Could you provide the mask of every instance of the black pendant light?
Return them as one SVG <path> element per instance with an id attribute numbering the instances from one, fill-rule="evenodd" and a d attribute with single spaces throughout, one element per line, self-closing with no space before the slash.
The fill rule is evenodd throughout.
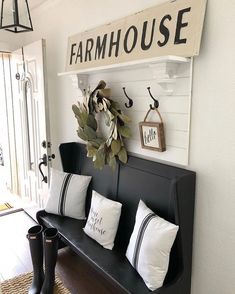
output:
<path id="1" fill-rule="evenodd" d="M 18 33 L 22 32 L 33 31 L 33 28 L 27 0 L 1 0 L 1 12 L 0 29 L 4 29 L 14 33 Z"/>

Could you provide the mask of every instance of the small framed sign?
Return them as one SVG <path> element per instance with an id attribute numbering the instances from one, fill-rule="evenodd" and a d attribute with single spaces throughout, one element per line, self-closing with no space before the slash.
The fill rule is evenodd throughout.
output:
<path id="1" fill-rule="evenodd" d="M 164 128 L 163 122 L 161 116 L 159 112 L 156 108 L 153 109 L 154 111 L 155 109 L 159 116 L 161 121 L 159 122 L 146 122 L 147 117 L 149 113 L 152 109 L 150 109 L 145 117 L 144 121 L 139 123 L 139 127 L 141 140 L 141 144 L 142 148 L 153 150 L 161 152 L 165 151 L 166 149 L 165 141 Z"/>

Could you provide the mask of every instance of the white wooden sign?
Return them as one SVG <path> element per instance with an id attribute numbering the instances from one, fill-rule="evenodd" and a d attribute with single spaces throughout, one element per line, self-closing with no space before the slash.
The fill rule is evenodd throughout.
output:
<path id="1" fill-rule="evenodd" d="M 151 126 L 145 125 L 143 126 L 142 127 L 143 145 L 147 147 L 155 148 L 159 148 L 160 147 L 158 135 L 158 130 L 157 126 Z"/>
<path id="2" fill-rule="evenodd" d="M 169 2 L 153 7 L 103 26 L 69 37 L 68 42 L 66 65 L 66 71 L 80 70 L 143 59 L 147 59 L 167 55 L 174 55 L 186 57 L 194 56 L 199 54 L 202 30 L 207 0 L 178 0 L 173 2 Z"/>

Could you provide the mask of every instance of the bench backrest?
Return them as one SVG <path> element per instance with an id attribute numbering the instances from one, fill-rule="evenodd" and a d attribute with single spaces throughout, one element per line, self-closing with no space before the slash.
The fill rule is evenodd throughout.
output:
<path id="1" fill-rule="evenodd" d="M 109 198 L 120 202 L 123 204 L 121 217 L 118 231 L 115 242 L 115 248 L 125 253 L 135 221 L 135 215 L 140 198 L 157 214 L 167 220 L 179 225 L 180 228 L 174 245 L 172 249 L 168 273 L 165 281 L 169 281 L 177 277 L 182 270 L 187 271 L 187 275 L 190 283 L 191 271 L 194 208 L 195 184 L 195 173 L 191 171 L 130 156 L 126 165 L 119 164 L 113 173 L 107 165 L 102 171 L 94 169 L 92 160 L 86 156 L 86 150 L 85 145 L 77 143 L 66 143 L 60 145 L 61 158 L 64 171 L 67 172 L 93 176 L 88 190 L 86 212 L 89 212 L 92 189 Z"/>

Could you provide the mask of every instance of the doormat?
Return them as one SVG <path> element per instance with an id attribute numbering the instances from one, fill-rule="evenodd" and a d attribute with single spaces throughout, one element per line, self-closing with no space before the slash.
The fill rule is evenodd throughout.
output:
<path id="1" fill-rule="evenodd" d="M 27 273 L 22 275 L 21 275 L 8 280 L 4 281 L 0 284 L 0 293 L 3 294 L 24 294 L 28 293 L 29 288 L 31 284 L 33 275 L 32 273 Z M 56 276 L 55 280 L 55 284 L 53 294 L 72 294 L 69 290 L 64 287 L 62 281 Z"/>
<path id="2" fill-rule="evenodd" d="M 0 204 L 0 211 L 2 211 L 13 208 L 14 207 L 9 204 L 9 203 L 5 202 L 7 203 Z"/>

